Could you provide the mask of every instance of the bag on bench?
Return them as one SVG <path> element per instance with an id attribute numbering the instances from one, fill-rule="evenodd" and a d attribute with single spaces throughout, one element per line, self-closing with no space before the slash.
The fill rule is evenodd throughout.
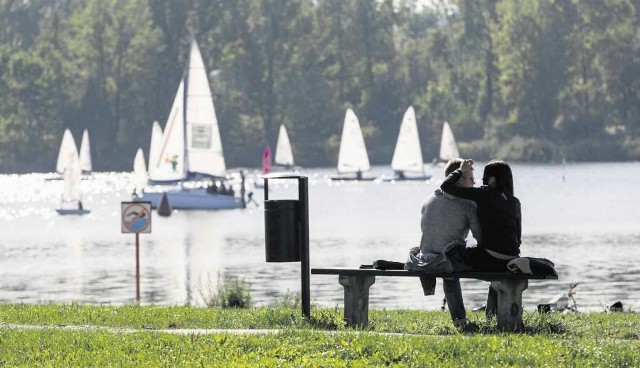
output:
<path id="1" fill-rule="evenodd" d="M 370 264 L 364 264 L 359 267 L 361 269 L 368 269 L 389 270 L 404 270 L 404 263 L 400 262 L 384 260 L 377 260 Z"/>

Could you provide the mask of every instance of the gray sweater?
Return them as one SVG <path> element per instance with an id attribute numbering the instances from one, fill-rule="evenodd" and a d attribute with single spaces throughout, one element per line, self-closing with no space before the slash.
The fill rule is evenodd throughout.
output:
<path id="1" fill-rule="evenodd" d="M 481 234 L 477 213 L 477 205 L 472 201 L 455 197 L 445 193 L 438 187 L 433 195 L 428 198 L 424 203 L 421 211 L 422 215 L 421 222 L 422 236 L 420 246 L 421 253 L 439 253 L 443 251 L 446 246 L 452 242 L 465 243 L 470 229 L 476 241 L 480 242 Z"/>

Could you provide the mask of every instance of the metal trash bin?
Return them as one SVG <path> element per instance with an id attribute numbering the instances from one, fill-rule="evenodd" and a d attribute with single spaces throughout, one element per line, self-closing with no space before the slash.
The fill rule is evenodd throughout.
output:
<path id="1" fill-rule="evenodd" d="M 266 257 L 266 262 L 297 262 L 301 261 L 300 246 L 300 221 L 299 200 L 264 200 L 265 226 L 265 235 Z"/>
<path id="2" fill-rule="evenodd" d="M 262 176 L 264 183 L 265 231 L 266 262 L 300 262 L 301 266 L 301 304 L 302 314 L 310 320 L 310 284 L 309 251 L 309 213 L 308 190 L 308 180 L 306 176 L 294 173 L 273 173 Z M 269 200 L 269 179 L 288 180 L 296 180 L 298 185 L 298 200 Z"/>

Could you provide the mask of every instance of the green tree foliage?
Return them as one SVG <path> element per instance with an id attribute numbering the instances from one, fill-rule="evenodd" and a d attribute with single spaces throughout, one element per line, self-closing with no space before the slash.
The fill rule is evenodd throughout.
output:
<path id="1" fill-rule="evenodd" d="M 553 122 L 559 111 L 559 91 L 566 81 L 566 67 L 568 55 L 568 34 L 570 30 L 567 21 L 567 13 L 572 11 L 570 1 L 532 0 L 524 3 L 508 2 L 501 2 L 498 6 L 500 21 L 496 28 L 496 46 L 501 77 L 502 96 L 505 102 L 508 122 L 519 125 L 516 129 L 527 135 L 549 136 L 553 127 Z"/>
<path id="2" fill-rule="evenodd" d="M 198 41 L 209 76 L 228 166 L 259 166 L 262 149 L 268 144 L 274 149 L 280 124 L 287 126 L 298 165 L 335 165 L 345 109 L 353 108 L 361 122 L 372 163 L 389 164 L 403 113 L 409 105 L 415 106 L 426 160 L 437 155 L 443 121 L 450 122 L 463 153 L 479 159 L 497 158 L 544 161 L 557 159 L 588 160 L 640 159 L 640 2 L 633 0 L 472 0 L 430 1 L 428 7 L 420 7 L 416 0 L 184 0 L 64 0 L 34 1 L 0 0 L 0 171 L 51 171 L 64 128 L 70 128 L 78 141 L 83 129 L 90 129 L 96 170 L 130 170 L 131 159 L 139 146 L 147 151 L 153 120 L 164 125 L 186 61 L 191 37 Z"/>
<path id="3" fill-rule="evenodd" d="M 69 19 L 68 35 L 66 46 L 70 61 L 75 64 L 72 77 L 80 86 L 78 90 L 81 103 L 74 117 L 79 123 L 90 129 L 96 163 L 113 167 L 125 162 L 129 163 L 137 147 L 145 145 L 148 140 L 139 139 L 148 136 L 148 127 L 155 117 L 156 106 L 152 92 L 156 84 L 154 62 L 159 57 L 161 48 L 160 33 L 151 20 L 151 15 L 145 1 L 113 0 L 89 1 L 87 5 L 77 9 Z"/>

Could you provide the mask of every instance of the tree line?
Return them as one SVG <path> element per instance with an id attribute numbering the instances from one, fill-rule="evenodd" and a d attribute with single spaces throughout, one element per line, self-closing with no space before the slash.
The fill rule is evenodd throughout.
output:
<path id="1" fill-rule="evenodd" d="M 437 156 L 443 121 L 450 123 L 463 155 L 481 160 L 496 158 L 520 161 L 640 160 L 640 0 L 433 0 L 424 8 L 414 0 L 63 0 L 0 0 L 0 172 L 52 171 L 64 128 L 71 128 L 78 145 L 82 130 L 90 129 L 95 170 L 131 170 L 133 156 L 139 146 L 147 153 L 153 120 L 164 125 L 186 62 L 191 36 L 198 41 L 209 75 L 227 166 L 259 166 L 264 145 L 275 146 L 279 125 L 287 126 L 297 163 L 302 166 L 335 165 L 345 111 L 352 107 L 360 120 L 372 164 L 390 163 L 402 116 L 408 106 L 415 106 L 425 161 Z"/>

